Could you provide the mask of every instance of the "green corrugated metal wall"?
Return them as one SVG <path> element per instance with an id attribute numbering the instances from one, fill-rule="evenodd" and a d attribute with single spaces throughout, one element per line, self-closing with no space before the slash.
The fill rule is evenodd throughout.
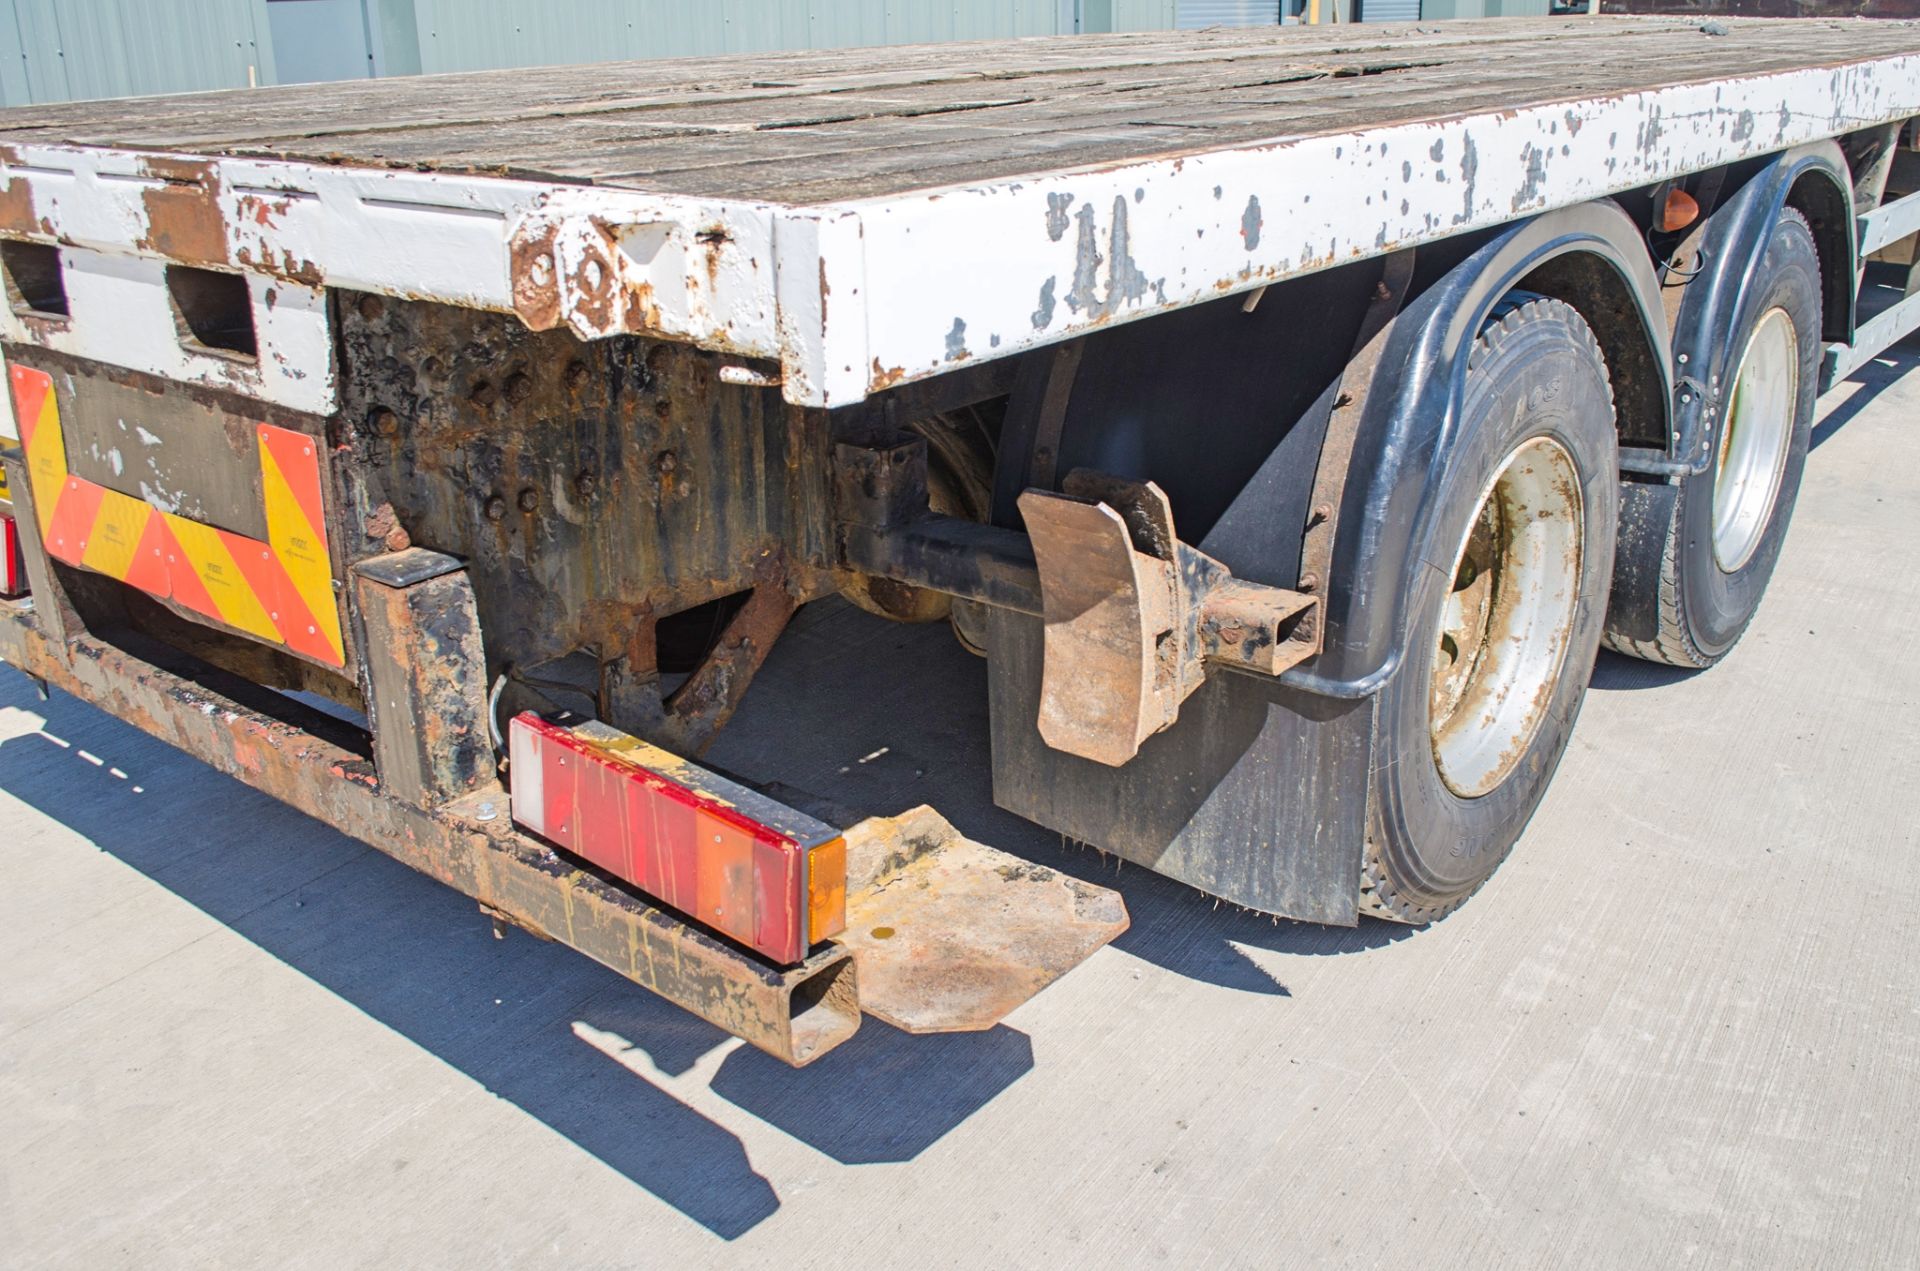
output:
<path id="1" fill-rule="evenodd" d="M 553 0 L 533 6 L 522 0 L 414 0 L 419 32 L 420 69 L 428 72 L 520 65 L 731 52 L 907 43 L 950 39 L 1053 34 L 1058 30 L 1058 0 L 968 0 L 964 3 L 914 3 L 909 0 L 710 0 L 706 4 L 674 0 Z"/>
<path id="2" fill-rule="evenodd" d="M 1177 0 L 363 0 L 373 63 L 384 75 L 601 60 L 1053 34 L 1073 29 L 1076 9 L 1082 31 L 1162 30 L 1176 25 Z M 0 104 L 185 91 L 277 82 L 266 0 L 0 0 Z M 1423 0 L 1428 17 L 1545 11 L 1546 0 Z"/>
<path id="3" fill-rule="evenodd" d="M 9 105 L 69 99 L 174 92 L 249 85 L 249 69 L 258 83 L 273 83 L 274 75 L 264 0 L 0 0 L 0 100 Z"/>
<path id="4" fill-rule="evenodd" d="M 394 73 L 415 69 L 431 72 L 598 60 L 1049 35 L 1071 30 L 1073 5 L 1056 0 L 707 0 L 545 0 L 375 0 L 389 17 L 409 6 L 416 17 L 418 67 L 389 62 Z M 1134 30 L 1172 27 L 1176 0 L 1081 0 L 1084 30 Z"/>

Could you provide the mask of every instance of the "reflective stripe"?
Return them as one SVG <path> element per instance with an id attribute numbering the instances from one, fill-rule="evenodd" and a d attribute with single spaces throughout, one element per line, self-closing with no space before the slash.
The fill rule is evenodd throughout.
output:
<path id="1" fill-rule="evenodd" d="M 513 816 L 516 823 L 721 933 L 785 965 L 803 960 L 812 944 L 845 928 L 845 841 L 833 827 L 604 725 L 588 722 L 570 728 L 524 712 L 508 724 Z"/>
<path id="2" fill-rule="evenodd" d="M 514 821 L 537 834 L 545 834 L 545 786 L 539 741 L 535 733 L 522 727 L 516 719 L 509 729 L 509 774 L 511 781 L 511 814 Z"/>
<path id="3" fill-rule="evenodd" d="M 61 561 L 101 573 L 233 629 L 335 667 L 345 666 L 344 645 L 325 532 L 319 455 L 312 437 L 265 424 L 256 426 L 269 537 L 265 543 L 162 511 L 146 502 L 72 475 L 68 470 L 58 405 L 49 374 L 15 365 L 9 371 L 37 515 L 48 554 Z"/>

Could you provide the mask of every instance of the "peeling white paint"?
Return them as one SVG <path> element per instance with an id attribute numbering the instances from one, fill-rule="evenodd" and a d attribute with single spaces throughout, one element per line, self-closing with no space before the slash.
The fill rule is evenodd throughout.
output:
<path id="1" fill-rule="evenodd" d="M 337 397 L 323 290 L 306 281 L 514 312 L 514 243 L 550 245 L 523 257 L 552 272 L 556 319 L 587 338 L 637 328 L 723 352 L 780 360 L 786 399 L 809 406 L 853 404 L 875 390 L 1349 261 L 1920 113 L 1920 53 L 1323 136 L 1285 136 L 1208 151 L 824 206 L 791 207 L 484 178 L 241 159 L 210 162 L 232 261 L 248 271 L 261 350 L 255 366 L 183 348 L 167 305 L 162 260 L 147 248 L 145 158 L 130 151 L 27 145 L 0 176 L 26 182 L 49 239 L 65 244 L 72 322 L 49 327 L 0 311 L 4 337 L 187 382 L 221 386 L 300 410 L 330 412 Z"/>
<path id="2" fill-rule="evenodd" d="M 70 317 L 65 323 L 28 322 L 9 307 L 0 306 L 0 333 L 10 342 L 38 345 L 64 353 L 173 380 L 229 389 L 299 411 L 330 414 L 335 404 L 333 354 L 324 291 L 248 274 L 259 358 L 244 360 L 201 351 L 182 342 L 165 277 L 166 261 L 155 257 L 69 246 L 61 253 Z M 278 293 L 271 309 L 262 302 L 269 286 Z"/>

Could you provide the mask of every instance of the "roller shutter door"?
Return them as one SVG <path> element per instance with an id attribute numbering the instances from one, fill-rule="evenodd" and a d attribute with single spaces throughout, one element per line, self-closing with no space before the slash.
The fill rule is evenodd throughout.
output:
<path id="1" fill-rule="evenodd" d="M 1180 29 L 1194 29 L 1215 26 L 1245 26 L 1278 24 L 1280 17 L 1280 0 L 1179 0 L 1176 23 Z"/>

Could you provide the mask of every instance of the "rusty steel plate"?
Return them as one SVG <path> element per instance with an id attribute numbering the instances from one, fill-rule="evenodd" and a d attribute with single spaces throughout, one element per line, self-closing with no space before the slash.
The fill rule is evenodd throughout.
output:
<path id="1" fill-rule="evenodd" d="M 1126 930 L 1130 920 L 1120 894 L 967 838 L 931 808 L 923 805 L 893 818 L 868 818 L 847 831 L 848 872 L 847 929 L 835 942 L 851 950 L 857 965 L 862 1011 L 912 1034 L 986 1030 Z"/>

